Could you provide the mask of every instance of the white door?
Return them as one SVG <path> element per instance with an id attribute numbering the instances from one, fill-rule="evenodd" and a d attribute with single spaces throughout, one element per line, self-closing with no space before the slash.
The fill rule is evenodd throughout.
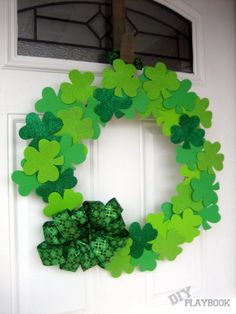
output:
<path id="1" fill-rule="evenodd" d="M 193 26 L 194 74 L 180 74 L 181 78 L 190 78 L 193 82 L 193 88 L 200 96 L 210 98 L 211 109 L 214 114 L 212 127 L 207 133 L 208 139 L 222 142 L 222 150 L 225 155 L 225 169 L 218 176 L 221 186 L 219 194 L 219 203 L 223 220 L 209 231 L 204 233 L 191 244 L 185 245 L 183 253 L 173 262 L 161 262 L 155 271 L 148 273 L 135 272 L 131 275 L 124 275 L 114 280 L 107 272 L 94 268 L 84 272 L 80 270 L 76 273 L 61 271 L 56 267 L 43 267 L 35 248 L 37 244 L 43 240 L 41 226 L 46 219 L 42 214 L 42 201 L 34 196 L 24 198 L 18 195 L 10 179 L 11 172 L 19 166 L 25 143 L 18 138 L 17 132 L 24 122 L 25 115 L 32 110 L 35 101 L 40 98 L 42 87 L 51 86 L 57 89 L 60 83 L 67 79 L 66 72 L 72 68 L 95 71 L 98 79 L 104 65 L 89 63 L 16 56 L 16 0 L 0 0 L 0 8 L 0 179 L 1 211 L 0 220 L 0 314 L 62 314 L 165 313 L 179 313 L 192 310 L 209 312 L 218 310 L 213 307 L 185 307 L 184 302 L 172 305 L 168 296 L 190 285 L 191 299 L 202 298 L 231 298 L 231 307 L 217 308 L 223 313 L 232 312 L 236 289 L 235 265 L 236 259 L 236 213 L 235 208 L 236 168 L 235 161 L 236 147 L 235 64 L 236 60 L 235 47 L 235 0 L 158 0 L 190 20 Z M 125 121 L 113 120 L 103 131 L 102 137 L 98 141 L 89 143 L 89 159 L 76 172 L 80 183 L 78 189 L 83 192 L 85 199 L 97 199 L 105 202 L 115 196 L 125 209 L 124 216 L 126 222 L 141 221 L 147 213 L 159 208 L 160 204 L 174 194 L 176 185 L 180 180 L 176 163 L 174 148 L 155 126 L 154 121 Z"/>

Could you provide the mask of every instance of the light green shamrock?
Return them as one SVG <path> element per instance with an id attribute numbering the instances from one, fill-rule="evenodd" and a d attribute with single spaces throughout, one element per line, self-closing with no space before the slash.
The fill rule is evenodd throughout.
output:
<path id="1" fill-rule="evenodd" d="M 106 68 L 103 72 L 102 87 L 109 89 L 115 89 L 114 95 L 117 96 L 121 97 L 123 91 L 127 96 L 134 97 L 137 95 L 137 90 L 140 85 L 140 83 L 139 79 L 135 77 L 136 69 L 134 65 L 129 64 L 125 64 L 123 60 L 119 59 L 115 59 L 117 60 L 114 60 L 113 65 L 114 70 L 109 68 Z"/>
<path id="2" fill-rule="evenodd" d="M 132 244 L 132 240 L 130 239 L 129 238 L 125 246 L 121 249 L 117 250 L 109 263 L 107 263 L 105 269 L 109 271 L 110 271 L 111 275 L 115 278 L 119 277 L 122 273 L 122 271 L 123 271 L 129 274 L 133 272 L 134 268 L 134 267 L 131 263 L 131 261 L 130 248 Z"/>
<path id="3" fill-rule="evenodd" d="M 151 224 L 154 229 L 157 230 L 158 234 L 158 236 L 161 235 L 165 237 L 167 232 L 168 228 L 169 221 L 165 221 L 165 216 L 163 212 L 158 212 L 160 213 L 152 213 L 148 214 L 146 218 L 146 222 Z M 154 241 L 150 241 L 151 244 Z"/>
<path id="4" fill-rule="evenodd" d="M 202 222 L 202 218 L 198 215 L 194 215 L 192 210 L 190 209 L 185 209 L 182 217 L 179 215 L 174 214 L 171 219 L 169 226 L 169 229 L 175 229 L 178 233 L 179 235 L 183 237 L 185 242 L 192 242 L 194 238 L 200 234 L 200 232 L 198 229 Z"/>
<path id="5" fill-rule="evenodd" d="M 81 73 L 81 72 L 77 70 L 73 70 L 69 72 L 69 76 L 71 83 L 67 83 L 67 82 L 62 83 L 60 87 L 61 93 L 61 97 L 62 101 L 66 104 L 71 104 L 75 102 L 75 101 L 79 101 L 83 103 L 86 103 L 89 98 L 92 97 L 95 86 L 91 86 L 91 85 L 94 80 L 94 74 L 90 72 Z"/>
<path id="6" fill-rule="evenodd" d="M 163 108 L 162 105 L 163 101 L 162 97 L 160 97 L 154 100 L 149 101 L 145 112 L 140 114 L 141 117 L 146 118 L 150 116 L 154 117 L 152 118 L 157 118 L 159 115 L 160 110 Z"/>
<path id="7" fill-rule="evenodd" d="M 176 149 L 176 161 L 181 164 L 186 164 L 190 170 L 195 170 L 196 168 L 198 156 L 198 154 L 202 149 L 202 147 L 195 147 L 194 145 L 190 144 L 190 149 L 185 149 L 181 146 L 178 146 Z"/>
<path id="8" fill-rule="evenodd" d="M 120 111 L 124 113 L 126 118 L 128 119 L 132 119 L 134 118 L 136 113 L 142 114 L 143 113 L 146 111 L 149 100 L 146 94 L 143 90 L 139 90 L 137 94 L 132 100 L 132 105 L 127 109 L 120 109 Z"/>
<path id="9" fill-rule="evenodd" d="M 74 191 L 69 189 L 65 189 L 63 197 L 58 193 L 57 192 L 53 192 L 49 195 L 48 200 L 48 205 L 43 209 L 44 214 L 48 217 L 50 217 L 54 215 L 67 209 L 69 210 L 73 210 L 81 205 L 83 200 L 83 197 L 81 193 L 74 192 Z"/>
<path id="10" fill-rule="evenodd" d="M 195 105 L 193 110 L 189 112 L 188 113 L 189 116 L 198 116 L 200 119 L 201 124 L 206 128 L 211 128 L 212 112 L 210 111 L 205 110 L 208 108 L 209 104 L 209 100 L 206 98 L 201 99 L 197 96 L 195 100 Z"/>
<path id="11" fill-rule="evenodd" d="M 148 97 L 152 100 L 156 99 L 161 96 L 165 99 L 171 96 L 171 91 L 173 91 L 177 90 L 180 86 L 179 79 L 178 81 L 177 76 L 176 72 L 168 71 L 164 63 L 158 63 L 153 67 L 148 67 L 144 68 L 144 75 L 150 80 L 143 83 L 143 88 L 147 93 Z"/>
<path id="12" fill-rule="evenodd" d="M 191 170 L 189 169 L 187 165 L 185 165 L 180 168 L 180 173 L 184 178 L 184 179 L 183 183 L 189 185 L 191 181 L 194 178 L 198 178 L 196 179 L 200 178 L 200 173 L 199 169 Z"/>
<path id="13" fill-rule="evenodd" d="M 81 141 L 83 139 L 88 139 L 93 137 L 93 123 L 91 118 L 82 118 L 83 112 L 84 111 L 80 108 L 75 107 L 75 108 L 70 109 L 69 111 L 65 110 L 62 110 L 57 113 L 57 115 L 63 122 L 63 126 L 60 131 L 55 134 L 58 135 L 62 135 L 67 134 L 71 135 L 73 139 L 73 143 L 77 143 Z"/>
<path id="14" fill-rule="evenodd" d="M 221 146 L 219 142 L 212 143 L 208 141 L 207 140 L 204 144 L 204 151 L 200 152 L 197 156 L 198 160 L 198 167 L 201 171 L 204 170 L 208 171 L 208 173 L 213 174 L 214 172 L 213 168 L 219 171 L 223 169 L 223 165 L 224 155 L 222 154 L 218 154 L 219 150 L 220 150 Z"/>
<path id="15" fill-rule="evenodd" d="M 131 262 L 133 266 L 139 266 L 140 271 L 151 271 L 155 269 L 157 265 L 156 258 L 157 260 L 157 254 L 150 250 L 147 250 L 145 249 L 141 257 L 137 258 L 133 258 L 132 256 Z"/>
<path id="16" fill-rule="evenodd" d="M 40 183 L 44 183 L 48 181 L 56 181 L 59 176 L 59 172 L 57 166 L 63 164 L 64 160 L 64 156 L 57 157 L 59 153 L 60 149 L 60 144 L 56 141 L 49 141 L 45 139 L 39 140 L 39 145 L 38 150 L 33 147 L 27 147 L 24 151 L 24 156 L 26 161 L 23 166 L 24 173 L 28 175 L 32 175 L 38 172 L 37 178 Z"/>
<path id="17" fill-rule="evenodd" d="M 171 127 L 174 125 L 178 125 L 179 123 L 179 119 L 180 115 L 177 113 L 176 113 L 175 109 L 170 109 L 172 110 L 158 110 L 157 112 L 156 121 L 157 125 L 162 127 L 162 131 L 165 136 L 170 136 L 171 134 Z"/>

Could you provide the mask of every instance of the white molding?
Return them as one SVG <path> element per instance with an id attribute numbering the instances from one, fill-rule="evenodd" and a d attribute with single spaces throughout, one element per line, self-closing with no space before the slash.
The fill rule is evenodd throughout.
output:
<path id="1" fill-rule="evenodd" d="M 1 31 L 1 38 L 3 38 L 2 53 L 2 69 L 17 70 L 40 71 L 54 73 L 65 73 L 74 68 L 78 68 L 84 71 L 92 71 L 99 76 L 104 68 L 107 67 L 107 64 L 80 61 L 66 60 L 51 58 L 21 56 L 17 55 L 17 0 L 0 0 L 0 19 L 2 24 Z M 190 78 L 195 83 L 205 84 L 204 57 L 204 51 L 202 21 L 202 17 L 203 15 L 193 8 L 183 0 L 154 0 L 164 5 L 175 11 L 188 19 L 192 22 L 193 54 L 194 63 L 193 66 L 194 72 L 193 74 L 183 73 L 179 73 L 180 78 Z"/>

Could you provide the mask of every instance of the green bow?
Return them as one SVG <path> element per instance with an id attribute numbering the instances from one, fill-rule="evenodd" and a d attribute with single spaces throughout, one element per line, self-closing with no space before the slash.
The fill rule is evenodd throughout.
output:
<path id="1" fill-rule="evenodd" d="M 112 198 L 105 206 L 102 202 L 96 201 L 88 201 L 84 202 L 81 208 L 70 212 L 66 210 L 53 216 L 53 221 L 46 222 L 43 226 L 45 241 L 39 244 L 37 248 L 43 264 L 47 266 L 54 265 L 61 265 L 59 268 L 75 272 L 80 265 L 84 271 L 96 265 L 104 268 L 107 262 L 109 262 L 116 250 L 125 246 L 129 233 L 125 228 L 125 224 L 121 215 L 122 210 L 123 210 L 115 198 Z"/>

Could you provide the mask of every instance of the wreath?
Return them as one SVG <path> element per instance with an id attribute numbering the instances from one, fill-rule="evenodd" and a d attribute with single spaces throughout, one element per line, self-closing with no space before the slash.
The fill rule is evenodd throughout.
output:
<path id="1" fill-rule="evenodd" d="M 113 63 L 113 68 L 109 67 L 103 71 L 100 88 L 94 85 L 94 74 L 90 72 L 82 73 L 76 69 L 69 72 L 70 82 L 63 82 L 57 94 L 50 86 L 43 89 L 41 99 L 36 102 L 35 108 L 38 113 L 33 112 L 26 115 L 26 122 L 19 132 L 19 136 L 25 140 L 30 140 L 29 146 L 24 149 L 24 157 L 21 163 L 22 169 L 12 173 L 12 179 L 18 186 L 19 193 L 23 196 L 28 196 L 33 190 L 46 204 L 42 212 L 51 219 L 42 225 L 45 240 L 36 247 L 42 262 L 45 266 L 59 265 L 60 269 L 76 272 L 80 265 L 83 271 L 97 265 L 111 272 L 112 277 L 119 277 L 122 272 L 132 273 L 136 266 L 142 271 L 154 271 L 158 261 L 165 260 L 173 261 L 182 250 L 181 245 L 186 242 L 190 243 L 199 235 L 201 229 L 209 230 L 212 223 L 217 223 L 220 219 L 216 190 L 220 188 L 216 181 L 215 170 L 222 170 L 224 156 L 219 152 L 221 143 L 206 141 L 204 128 L 211 127 L 212 112 L 208 111 L 209 102 L 207 98 L 200 99 L 191 89 L 191 81 L 178 79 L 176 73 L 167 69 L 163 63 L 157 63 L 154 67 L 148 66 L 138 73 L 134 65 L 128 64 L 117 58 Z M 161 206 L 161 210 L 147 215 L 143 226 L 138 222 L 132 222 L 128 229 L 122 217 L 122 207 L 114 197 L 105 204 L 100 201 L 83 201 L 82 194 L 73 190 L 77 183 L 77 179 L 74 174 L 76 166 L 85 161 L 88 151 L 83 141 L 89 139 L 97 140 L 102 129 L 113 117 L 130 119 L 152 117 L 161 128 L 163 135 L 169 137 L 171 142 L 176 145 L 176 161 L 181 165 L 180 172 L 184 180 L 176 186 L 176 194 Z"/>

